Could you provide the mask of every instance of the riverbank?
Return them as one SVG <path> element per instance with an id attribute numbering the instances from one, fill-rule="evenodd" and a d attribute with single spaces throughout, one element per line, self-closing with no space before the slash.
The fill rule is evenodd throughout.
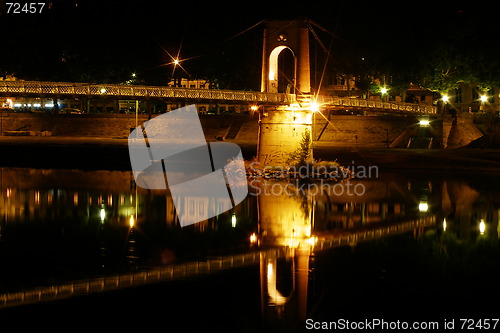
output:
<path id="1" fill-rule="evenodd" d="M 128 152 L 128 140 L 121 138 L 97 137 L 0 137 L 0 166 L 7 167 L 21 167 L 92 170 L 131 170 Z M 500 149 L 482 148 L 432 149 L 392 149 L 379 145 L 335 145 L 320 142 L 315 144 L 314 153 L 314 159 L 328 161 L 335 161 L 344 166 L 376 166 L 383 169 L 396 170 L 400 169 L 445 172 L 451 172 L 455 171 L 466 172 L 472 170 L 488 172 L 498 172 L 500 168 Z M 250 160 L 255 157 L 257 149 L 255 141 L 232 141 L 241 147 L 244 159 Z"/>

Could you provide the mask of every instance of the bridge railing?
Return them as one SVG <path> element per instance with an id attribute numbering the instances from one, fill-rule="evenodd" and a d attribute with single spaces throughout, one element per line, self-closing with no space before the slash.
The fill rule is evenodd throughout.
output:
<path id="1" fill-rule="evenodd" d="M 198 261 L 166 266 L 153 267 L 146 270 L 86 279 L 71 281 L 66 283 L 37 287 L 31 289 L 8 293 L 0 294 L 0 309 L 14 306 L 31 304 L 40 302 L 53 301 L 75 296 L 79 296 L 131 287 L 177 279 L 184 279 L 191 276 L 214 273 L 225 269 L 241 267 L 258 264 L 260 260 L 261 255 L 270 256 L 280 256 L 281 251 L 277 248 L 270 249 L 209 259 L 205 261 Z"/>
<path id="2" fill-rule="evenodd" d="M 30 81 L 0 81 L 0 93 L 4 95 L 39 95 L 62 96 L 66 95 L 75 96 L 117 96 L 127 98 L 163 98 L 180 99 L 203 100 L 236 101 L 259 103 L 286 104 L 290 102 L 290 95 L 282 93 L 271 93 L 248 91 L 241 91 L 210 89 L 181 88 L 175 87 L 149 86 L 143 86 L 112 84 L 99 84 L 56 82 Z"/>
<path id="3" fill-rule="evenodd" d="M 336 97 L 328 96 L 318 96 L 318 103 L 326 105 L 345 107 L 353 107 L 374 109 L 389 110 L 399 112 L 417 113 L 428 114 L 437 114 L 437 108 L 431 105 L 421 104 L 406 103 L 394 102 L 371 100 L 355 98 Z"/>

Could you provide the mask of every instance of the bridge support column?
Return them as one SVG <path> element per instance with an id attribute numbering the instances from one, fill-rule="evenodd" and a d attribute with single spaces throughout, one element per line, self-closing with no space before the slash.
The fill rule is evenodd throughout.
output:
<path id="1" fill-rule="evenodd" d="M 290 162 L 291 155 L 301 149 L 302 144 L 309 142 L 308 155 L 308 159 L 312 159 L 312 111 L 308 109 L 297 109 L 286 107 L 280 107 L 274 110 L 262 111 L 259 116 L 259 127 L 257 155 L 261 167 L 272 166 L 278 166 L 287 167 Z"/>

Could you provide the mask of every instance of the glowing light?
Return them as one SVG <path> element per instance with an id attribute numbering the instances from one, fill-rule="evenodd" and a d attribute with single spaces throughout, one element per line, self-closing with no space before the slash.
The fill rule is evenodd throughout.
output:
<path id="1" fill-rule="evenodd" d="M 449 100 L 449 96 L 447 95 L 443 95 L 442 98 L 443 103 L 444 102 L 448 102 Z"/>
<path id="2" fill-rule="evenodd" d="M 269 80 L 273 81 L 277 79 L 276 77 L 276 73 L 278 73 L 278 57 L 279 55 L 287 46 L 280 45 L 282 46 L 278 46 L 272 50 L 270 55 L 269 58 Z"/>
<path id="3" fill-rule="evenodd" d="M 16 103 L 12 105 L 15 107 L 22 107 L 22 104 L 20 103 Z"/>
<path id="4" fill-rule="evenodd" d="M 237 221 L 236 216 L 233 212 L 231 219 L 231 223 L 233 228 L 236 227 L 236 223 Z"/>
<path id="5" fill-rule="evenodd" d="M 129 224 L 130 228 L 133 228 L 135 224 L 135 220 L 134 215 L 131 215 L 129 220 Z"/>
<path id="6" fill-rule="evenodd" d="M 101 88 L 100 91 L 101 94 L 105 94 L 106 93 L 106 89 L 105 88 Z"/>
<path id="7" fill-rule="evenodd" d="M 483 219 L 482 218 L 479 224 L 479 230 L 481 234 L 484 234 L 486 227 L 485 223 Z"/>
<path id="8" fill-rule="evenodd" d="M 428 208 L 428 203 L 426 202 L 420 202 L 418 208 L 420 212 L 427 212 L 429 207 Z"/>
<path id="9" fill-rule="evenodd" d="M 101 208 L 100 213 L 100 217 L 102 222 L 104 222 L 105 216 L 106 215 L 105 210 L 104 208 Z"/>
<path id="10" fill-rule="evenodd" d="M 443 231 L 446 231 L 447 225 L 446 217 L 445 219 L 444 217 L 442 225 Z"/>
<path id="11" fill-rule="evenodd" d="M 313 101 L 309 107 L 309 109 L 313 112 L 318 112 L 319 110 L 319 106 L 317 102 Z"/>
<path id="12" fill-rule="evenodd" d="M 388 90 L 386 87 L 382 87 L 384 88 L 381 88 L 381 94 L 386 94 Z"/>
<path id="13" fill-rule="evenodd" d="M 317 240 L 317 237 L 311 236 L 313 237 L 308 237 L 310 238 L 306 239 L 306 243 L 312 246 L 314 246 L 317 242 L 318 238 Z"/>
<path id="14" fill-rule="evenodd" d="M 483 94 L 480 98 L 481 102 L 486 102 L 488 100 L 488 96 L 484 95 Z"/>
<path id="15" fill-rule="evenodd" d="M 269 74 L 269 80 L 275 80 L 275 73 L 274 71 L 270 71 Z"/>
<path id="16" fill-rule="evenodd" d="M 178 60 L 177 58 L 173 60 L 174 65 L 178 65 L 180 63 L 179 58 Z"/>
<path id="17" fill-rule="evenodd" d="M 132 77 L 136 78 L 134 77 L 136 77 L 136 73 L 132 73 Z"/>
<path id="18" fill-rule="evenodd" d="M 252 233 L 250 236 L 250 242 L 251 244 L 255 244 L 257 241 L 257 237 L 256 233 Z"/>
<path id="19" fill-rule="evenodd" d="M 429 120 L 420 120 L 420 123 L 419 121 L 420 126 L 429 126 L 430 122 Z"/>
<path id="20" fill-rule="evenodd" d="M 253 105 L 249 108 L 253 111 L 257 111 L 258 110 L 258 106 L 257 105 Z"/>
<path id="21" fill-rule="evenodd" d="M 270 279 L 272 278 L 274 274 L 273 273 L 273 265 L 272 263 L 268 263 L 267 266 L 267 278 Z"/>

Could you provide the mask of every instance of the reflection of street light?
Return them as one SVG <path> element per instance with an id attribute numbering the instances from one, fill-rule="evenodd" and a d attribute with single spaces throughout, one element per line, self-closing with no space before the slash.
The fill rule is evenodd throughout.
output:
<path id="1" fill-rule="evenodd" d="M 237 219 L 235 214 L 233 212 L 231 219 L 231 223 L 233 228 L 236 227 Z"/>
<path id="2" fill-rule="evenodd" d="M 427 212 L 429 207 L 428 208 L 428 203 L 426 202 L 420 202 L 418 207 L 420 212 Z"/>
<path id="3" fill-rule="evenodd" d="M 481 219 L 480 223 L 479 224 L 479 228 L 480 234 L 484 234 L 486 225 L 485 224 L 484 219 Z"/>
<path id="4" fill-rule="evenodd" d="M 105 210 L 104 208 L 101 208 L 100 213 L 101 223 L 104 223 L 105 215 L 106 215 Z"/>
<path id="5" fill-rule="evenodd" d="M 256 233 L 252 233 L 250 236 L 250 243 L 253 244 L 257 243 L 257 237 Z"/>

